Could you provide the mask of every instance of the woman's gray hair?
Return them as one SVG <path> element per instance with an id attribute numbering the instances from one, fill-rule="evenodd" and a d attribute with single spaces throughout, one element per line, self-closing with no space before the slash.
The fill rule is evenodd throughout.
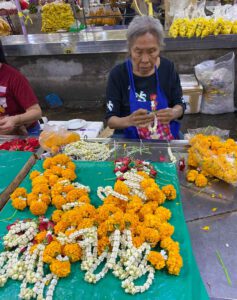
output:
<path id="1" fill-rule="evenodd" d="M 143 35 L 147 33 L 150 33 L 156 37 L 160 46 L 164 46 L 164 32 L 163 27 L 159 20 L 149 16 L 136 16 L 129 25 L 127 31 L 127 37 L 128 49 L 130 50 L 134 42 L 138 37 Z"/>

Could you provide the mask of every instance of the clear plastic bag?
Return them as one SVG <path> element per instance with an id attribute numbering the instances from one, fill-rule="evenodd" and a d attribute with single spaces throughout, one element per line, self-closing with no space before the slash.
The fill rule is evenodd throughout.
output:
<path id="1" fill-rule="evenodd" d="M 40 135 L 39 140 L 39 142 L 41 146 L 44 150 L 48 151 L 54 154 L 58 153 L 60 151 L 61 147 L 70 143 L 75 142 L 80 140 L 80 135 L 74 132 L 70 131 L 69 132 L 65 126 L 59 126 L 44 124 L 44 129 Z"/>
<path id="2" fill-rule="evenodd" d="M 227 130 L 221 129 L 217 127 L 213 126 L 209 126 L 207 127 L 198 128 L 192 129 L 187 129 L 188 134 L 187 138 L 190 139 L 196 135 L 197 134 L 210 135 L 214 135 L 220 137 L 221 139 L 225 139 L 229 138 L 229 132 L 231 131 Z"/>
<path id="3" fill-rule="evenodd" d="M 235 57 L 234 52 L 231 52 L 215 60 L 211 60 L 205 61 L 195 66 L 195 74 L 200 83 L 203 85 L 204 90 L 202 102 L 201 107 L 201 112 L 207 114 L 218 114 L 230 112 L 234 112 L 234 96 L 235 62 L 234 63 Z"/>

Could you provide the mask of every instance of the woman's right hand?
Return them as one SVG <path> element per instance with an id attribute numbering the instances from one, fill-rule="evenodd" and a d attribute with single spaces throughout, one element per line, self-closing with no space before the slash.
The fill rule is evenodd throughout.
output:
<path id="1" fill-rule="evenodd" d="M 149 124 L 153 122 L 154 118 L 154 114 L 150 113 L 148 113 L 148 111 L 144 109 L 138 109 L 138 110 L 133 112 L 133 113 L 128 116 L 129 126 L 141 127 L 145 127 L 149 126 Z"/>

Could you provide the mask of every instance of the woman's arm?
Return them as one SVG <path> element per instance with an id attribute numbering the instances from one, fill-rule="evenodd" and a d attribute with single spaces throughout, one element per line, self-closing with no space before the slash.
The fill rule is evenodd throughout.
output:
<path id="1" fill-rule="evenodd" d="M 0 133 L 3 134 L 10 134 L 18 127 L 20 127 L 24 125 L 26 126 L 31 124 L 40 119 L 42 114 L 40 106 L 37 104 L 33 105 L 27 109 L 25 113 L 13 116 L 6 116 L 0 119 Z"/>

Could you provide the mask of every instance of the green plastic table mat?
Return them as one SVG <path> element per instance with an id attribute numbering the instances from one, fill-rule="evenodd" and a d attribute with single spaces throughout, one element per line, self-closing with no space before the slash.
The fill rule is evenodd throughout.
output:
<path id="1" fill-rule="evenodd" d="M 30 152 L 13 151 L 8 151 L 0 150 L 0 194 L 5 190 L 18 174 L 29 159 L 32 155 L 32 153 Z"/>
<path id="2" fill-rule="evenodd" d="M 175 226 L 174 240 L 179 241 L 184 264 L 179 276 L 169 275 L 166 270 L 156 271 L 155 277 L 154 281 L 149 290 L 142 294 L 132 295 L 127 295 L 121 287 L 121 281 L 109 273 L 99 282 L 95 285 L 87 283 L 83 279 L 85 272 L 80 270 L 79 263 L 74 263 L 69 277 L 60 280 L 55 290 L 54 299 L 63 300 L 69 299 L 71 300 L 76 299 L 117 300 L 136 300 L 140 299 L 153 300 L 204 300 L 209 299 L 203 283 L 193 255 L 188 231 L 185 223 L 180 196 L 179 183 L 175 166 L 168 163 L 153 163 L 158 172 L 158 177 L 157 181 L 160 186 L 166 185 L 171 182 L 177 190 L 178 194 L 176 201 L 165 202 L 165 206 L 172 211 L 172 216 L 170 223 Z M 113 162 L 76 162 L 77 168 L 78 181 L 91 187 L 91 191 L 90 195 L 92 204 L 98 206 L 102 204 L 101 200 L 96 196 L 96 190 L 98 186 L 113 185 L 115 177 L 113 170 Z M 0 214 L 0 232 L 1 238 L 6 232 L 6 225 L 10 224 L 16 219 L 24 219 L 32 216 L 28 209 L 23 212 L 18 211 L 16 212 L 9 201 Z M 20 283 L 9 279 L 4 288 L 0 288 L 0 299 L 9 299 L 13 300 L 18 299 L 18 296 Z M 21 184 L 30 191 L 29 174 Z M 32 169 L 42 170 L 42 164 L 39 160 Z M 47 216 L 51 215 L 53 208 L 50 208 L 47 212 Z M 13 216 L 10 221 L 5 219 Z"/>

